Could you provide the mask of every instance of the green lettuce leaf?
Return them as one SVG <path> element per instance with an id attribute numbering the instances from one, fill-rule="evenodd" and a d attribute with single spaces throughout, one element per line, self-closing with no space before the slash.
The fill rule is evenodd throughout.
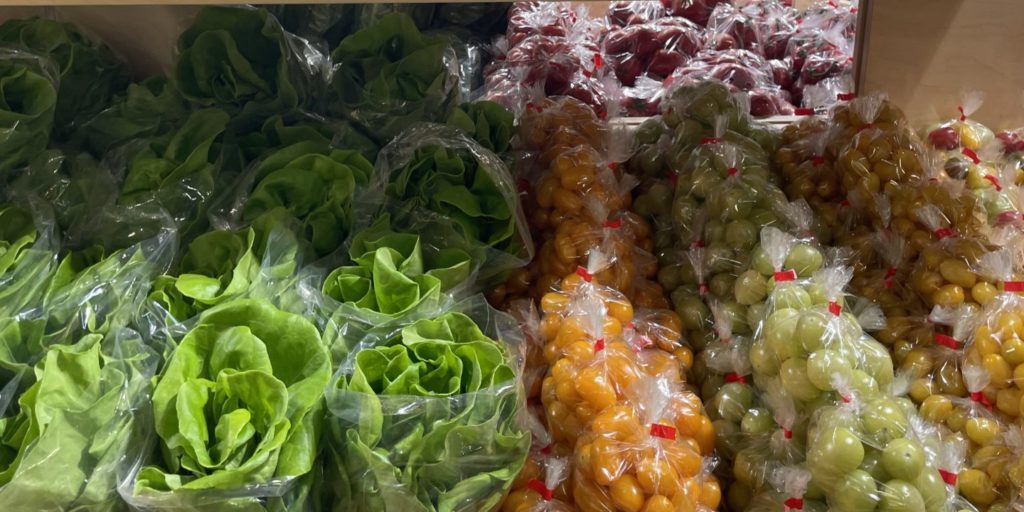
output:
<path id="1" fill-rule="evenodd" d="M 226 7 L 214 6 L 201 9 L 191 26 L 180 35 L 177 46 L 180 53 L 174 75 L 178 88 L 187 99 L 200 106 L 221 108 L 232 114 L 234 124 L 247 124 L 251 121 L 262 123 L 263 118 L 291 111 L 300 103 L 300 89 L 289 72 L 289 55 L 285 33 L 278 23 L 265 9 Z"/>
<path id="2" fill-rule="evenodd" d="M 352 201 L 357 187 L 365 185 L 373 166 L 356 151 L 333 149 L 318 141 L 306 141 L 289 146 L 268 155 L 255 170 L 255 186 L 242 207 L 243 221 L 257 223 L 260 217 L 283 210 L 300 221 L 302 225 L 301 235 L 311 243 L 316 255 L 323 256 L 336 250 L 346 238 L 352 223 Z"/>
<path id="3" fill-rule="evenodd" d="M 417 210 L 422 210 L 450 220 L 464 238 L 486 246 L 514 253 L 518 251 L 516 236 L 517 230 L 516 199 L 514 191 L 502 189 L 497 181 L 506 170 L 484 167 L 492 162 L 479 160 L 467 150 L 451 148 L 433 144 L 425 144 L 415 148 L 407 163 L 390 171 L 385 193 L 402 215 L 395 216 L 405 219 L 415 215 Z"/>
<path id="4" fill-rule="evenodd" d="M 330 379 L 330 360 L 315 326 L 300 316 L 284 312 L 261 300 L 241 299 L 224 303 L 203 313 L 196 324 L 181 341 L 156 384 L 153 393 L 154 422 L 159 445 L 152 458 L 135 479 L 132 503 L 143 508 L 150 501 L 185 504 L 220 502 L 207 510 L 248 510 L 257 502 L 255 498 L 232 498 L 242 491 L 250 495 L 281 496 L 280 482 L 301 477 L 312 470 L 317 455 L 322 416 L 322 391 Z"/>
<path id="5" fill-rule="evenodd" d="M 449 313 L 435 319 L 419 320 L 379 346 L 367 348 L 353 355 L 351 365 L 343 365 L 335 384 L 326 393 L 329 412 L 326 428 L 330 448 L 324 480 L 329 492 L 322 510 L 346 511 L 351 510 L 455 511 L 489 510 L 498 505 L 524 461 L 530 443 L 528 435 L 517 425 L 516 412 L 522 401 L 521 391 L 504 347 L 482 333 L 472 319 L 460 313 Z"/>
<path id="6" fill-rule="evenodd" d="M 458 101 L 458 77 L 451 64 L 452 51 L 446 38 L 442 36 L 426 36 L 419 31 L 411 18 L 401 13 L 391 13 L 380 17 L 377 23 L 345 38 L 333 51 L 331 57 L 336 66 L 329 89 L 329 108 L 333 114 L 346 118 L 357 124 L 379 144 L 384 145 L 410 125 L 420 121 L 445 121 Z"/>
<path id="7" fill-rule="evenodd" d="M 19 396 L 17 412 L 0 419 L 0 507 L 4 510 L 61 510 L 104 511 L 121 509 L 122 505 L 117 489 L 122 468 L 138 460 L 140 446 L 144 441 L 141 409 L 148 400 L 148 386 L 156 367 L 156 355 L 146 348 L 137 335 L 129 331 L 120 331 L 108 336 L 88 335 L 72 345 L 57 345 L 49 349 L 34 371 L 35 383 Z"/>
<path id="8" fill-rule="evenodd" d="M 187 226 L 196 221 L 205 210 L 205 205 L 214 191 L 215 173 L 213 145 L 223 133 L 229 120 L 228 113 L 219 109 L 205 109 L 193 113 L 182 127 L 173 134 L 151 140 L 131 159 L 121 192 L 120 203 L 127 205 L 143 202 L 154 196 L 177 222 Z"/>
<path id="9" fill-rule="evenodd" d="M 250 229 L 242 233 L 227 231 L 212 231 L 201 235 L 191 242 L 178 268 L 177 275 L 163 275 L 155 279 L 150 297 L 162 306 L 177 320 L 183 321 L 211 307 L 242 295 L 247 291 L 259 272 L 259 261 L 253 251 L 255 233 Z"/>
<path id="10" fill-rule="evenodd" d="M 11 316 L 36 303 L 45 287 L 46 281 L 55 261 L 56 254 L 47 234 L 38 233 L 35 222 L 30 212 L 14 205 L 0 204 L 0 317 Z"/>
<path id="11" fill-rule="evenodd" d="M 93 42 L 69 23 L 32 17 L 34 18 L 10 20 L 0 25 L 0 43 L 19 45 L 52 58 L 59 68 L 59 92 L 57 96 L 53 137 L 61 141 L 67 140 L 82 123 L 92 118 L 109 105 L 113 97 L 129 86 L 128 74 L 123 64 L 107 46 Z"/>
<path id="12" fill-rule="evenodd" d="M 147 79 L 139 83 L 129 85 L 126 91 L 114 99 L 112 105 L 85 122 L 82 129 L 77 132 L 73 142 L 83 147 L 98 158 L 102 158 L 109 149 L 131 140 L 153 137 L 168 133 L 187 119 L 189 111 L 186 103 L 171 81 L 161 76 Z"/>
<path id="13" fill-rule="evenodd" d="M 26 164 L 46 147 L 54 122 L 54 115 L 57 99 L 56 85 L 47 70 L 48 62 L 32 56 L 2 52 L 0 56 L 0 178 Z"/>
<path id="14" fill-rule="evenodd" d="M 494 102 L 484 100 L 475 102 L 463 104 L 453 110 L 447 121 L 448 125 L 458 128 L 485 148 L 499 155 L 508 151 L 511 145 L 511 139 L 513 134 L 514 116 L 509 110 Z"/>

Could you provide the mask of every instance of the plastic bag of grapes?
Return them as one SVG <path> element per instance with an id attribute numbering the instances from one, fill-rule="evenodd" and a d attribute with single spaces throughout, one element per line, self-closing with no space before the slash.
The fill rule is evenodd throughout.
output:
<path id="1" fill-rule="evenodd" d="M 732 468 L 732 475 L 735 480 L 734 486 L 740 486 L 740 495 L 755 494 L 773 486 L 772 476 L 781 467 L 803 463 L 806 457 L 807 415 L 801 412 L 793 398 L 782 388 L 779 378 L 768 378 L 761 395 L 761 405 L 752 408 L 743 416 L 737 442 L 738 448 Z"/>
<path id="2" fill-rule="evenodd" d="M 848 193 L 856 191 L 864 198 L 869 198 L 882 191 L 884 186 L 889 183 L 899 184 L 914 181 L 922 176 L 923 168 L 919 156 L 922 152 L 922 145 L 917 137 L 909 127 L 903 114 L 882 96 L 874 95 L 856 99 L 846 106 L 840 107 L 833 111 L 833 122 L 843 127 L 830 144 L 830 151 L 837 157 L 836 166 L 840 172 L 842 188 Z"/>
<path id="3" fill-rule="evenodd" d="M 984 102 L 984 93 L 980 91 L 965 91 L 960 95 L 959 102 L 956 107 L 956 114 L 950 119 L 933 125 L 922 133 L 922 138 L 926 139 L 931 146 L 937 149 L 950 152 L 950 157 L 956 157 L 960 150 L 965 149 L 976 151 L 989 142 L 995 140 L 995 134 L 988 127 L 970 117 L 981 108 Z"/>
<path id="4" fill-rule="evenodd" d="M 812 420 L 809 433 L 807 467 L 813 474 L 811 486 L 820 489 L 826 497 L 831 510 L 861 510 L 878 508 L 882 510 L 913 510 L 941 512 L 945 510 L 947 493 L 946 485 L 936 465 L 935 454 L 941 444 L 935 431 L 917 417 L 913 404 L 901 396 L 882 393 L 863 393 L 840 382 L 841 402 L 818 411 Z"/>
<path id="5" fill-rule="evenodd" d="M 917 214 L 920 220 L 934 236 L 935 241 L 924 247 L 910 275 L 910 284 L 928 306 L 954 306 L 965 303 L 984 305 L 994 297 L 996 288 L 992 279 L 978 273 L 979 263 L 982 257 L 993 249 L 985 240 L 961 234 L 935 205 L 924 205 L 918 209 Z"/>
<path id="6" fill-rule="evenodd" d="M 569 457 L 541 453 L 536 457 L 528 458 L 523 470 L 513 484 L 512 490 L 501 505 L 500 512 L 571 512 L 575 510 L 572 504 L 572 496 L 569 484 L 571 473 L 571 462 Z"/>
<path id="7" fill-rule="evenodd" d="M 698 397 L 682 388 L 680 381 L 662 376 L 647 376 L 638 380 L 630 390 L 629 399 L 599 413 L 576 445 L 573 487 L 577 507 L 583 511 L 680 510 L 714 509 L 718 507 L 717 482 L 705 474 L 700 444 L 693 441 L 703 415 Z"/>
<path id="8" fill-rule="evenodd" d="M 946 420 L 953 398 L 966 396 L 967 392 L 962 375 L 964 348 L 971 336 L 977 317 L 977 308 L 965 304 L 954 307 L 936 306 L 926 318 L 925 322 L 931 333 L 930 338 L 907 352 L 900 365 L 901 370 L 911 379 L 909 389 L 910 396 L 917 403 L 921 404 L 921 415 L 930 421 L 941 423 Z"/>
<path id="9" fill-rule="evenodd" d="M 793 465 L 776 468 L 770 475 L 771 486 L 756 494 L 742 510 L 754 512 L 787 512 L 795 510 L 802 510 L 806 512 L 824 512 L 829 509 L 822 499 L 810 499 L 807 495 L 808 487 L 812 478 L 811 474 L 805 467 Z"/>

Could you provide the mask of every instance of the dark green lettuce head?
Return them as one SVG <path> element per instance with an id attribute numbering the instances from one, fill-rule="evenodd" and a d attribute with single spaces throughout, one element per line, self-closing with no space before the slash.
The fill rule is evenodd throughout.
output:
<path id="1" fill-rule="evenodd" d="M 485 100 L 463 104 L 453 110 L 446 123 L 461 130 L 476 141 L 483 147 L 499 155 L 503 154 L 510 149 L 514 126 L 514 116 L 508 109 L 494 102 Z"/>
<path id="2" fill-rule="evenodd" d="M 148 138 L 168 133 L 185 121 L 188 115 L 188 106 L 175 87 L 173 82 L 160 75 L 129 86 L 125 92 L 114 99 L 110 107 L 84 122 L 83 128 L 75 134 L 75 142 L 98 158 L 102 158 L 108 150 L 132 139 Z"/>
<path id="3" fill-rule="evenodd" d="M 55 126 L 53 135 L 56 140 L 66 140 L 84 122 L 90 119 L 109 105 L 113 97 L 125 89 L 129 82 L 127 72 L 122 63 L 107 46 L 93 42 L 69 23 L 37 18 L 6 21 L 0 27 L 0 43 L 17 45 L 50 57 L 59 68 L 59 92 L 56 102 Z"/>
<path id="4" fill-rule="evenodd" d="M 54 124 L 54 116 L 57 99 L 57 91 L 50 62 L 45 59 L 18 52 L 0 50 L 0 179 L 27 164 L 46 147 Z"/>
<path id="5" fill-rule="evenodd" d="M 315 326 L 300 316 L 282 311 L 264 301 L 241 299 L 224 303 L 202 313 L 197 324 L 182 338 L 153 390 L 153 419 L 159 445 L 135 479 L 131 503 L 144 509 L 148 503 L 174 504 L 186 508 L 205 502 L 210 507 L 197 510 L 258 510 L 256 498 L 228 499 L 231 493 L 265 497 L 283 494 L 281 483 L 304 476 L 314 469 L 322 417 L 322 393 L 330 378 L 331 363 Z"/>
<path id="6" fill-rule="evenodd" d="M 380 144 L 385 144 L 410 125 L 419 121 L 445 122 L 458 100 L 458 78 L 454 66 L 454 57 L 448 41 L 444 36 L 429 36 L 422 34 L 406 14 L 392 13 L 383 16 L 375 23 L 344 39 L 330 55 L 335 65 L 329 91 L 329 109 L 334 114 L 351 120 Z"/>
<path id="7" fill-rule="evenodd" d="M 530 443 L 528 434 L 517 424 L 517 410 L 522 404 L 522 392 L 505 346 L 486 336 L 470 317 L 455 312 L 418 321 L 391 337 L 355 353 L 339 372 L 327 393 L 328 415 L 325 429 L 330 445 L 324 479 L 330 497 L 323 510 L 342 511 L 391 509 L 409 511 L 491 510 L 498 505 L 522 466 Z"/>
<path id="8" fill-rule="evenodd" d="M 190 101 L 200 106 L 221 108 L 245 122 L 291 111 L 300 103 L 300 88 L 295 85 L 299 80 L 290 75 L 289 66 L 290 53 L 286 34 L 277 21 L 264 9 L 241 7 L 207 7 L 199 11 L 192 25 L 181 34 L 178 40 L 179 57 L 174 73 L 175 80 L 180 91 Z"/>
<path id="9" fill-rule="evenodd" d="M 254 188 L 242 206 L 243 222 L 259 223 L 259 217 L 283 210 L 302 224 L 302 237 L 310 242 L 317 256 L 323 256 L 336 250 L 346 238 L 352 223 L 352 201 L 357 188 L 365 185 L 373 166 L 356 151 L 334 149 L 318 140 L 297 143 L 269 154 L 256 168 Z"/>

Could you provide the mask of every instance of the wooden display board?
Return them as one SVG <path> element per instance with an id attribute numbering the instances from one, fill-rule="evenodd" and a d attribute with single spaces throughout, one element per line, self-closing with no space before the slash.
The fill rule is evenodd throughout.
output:
<path id="1" fill-rule="evenodd" d="M 859 63 L 858 93 L 885 91 L 917 125 L 953 117 L 962 90 L 979 90 L 985 92 L 985 103 L 975 118 L 995 128 L 1024 126 L 1024 68 L 1020 53 L 1024 45 L 1024 0 L 862 0 L 861 15 L 864 22 L 859 35 L 862 41 Z"/>

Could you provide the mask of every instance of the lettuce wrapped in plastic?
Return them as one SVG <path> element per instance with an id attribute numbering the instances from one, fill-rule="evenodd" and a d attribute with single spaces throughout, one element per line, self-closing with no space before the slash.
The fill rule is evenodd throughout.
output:
<path id="1" fill-rule="evenodd" d="M 454 60 L 454 54 L 446 37 L 423 35 L 406 14 L 392 13 L 381 17 L 378 22 L 347 37 L 335 48 L 331 55 L 334 66 L 329 92 L 329 109 L 333 114 L 349 119 L 382 145 L 387 143 L 411 124 L 421 121 L 444 122 L 458 102 L 458 78 Z"/>
<path id="2" fill-rule="evenodd" d="M 0 419 L 0 510 L 60 510 L 99 511 L 118 510 L 123 506 L 116 487 L 124 467 L 138 461 L 145 435 L 142 410 L 148 405 L 148 387 L 159 360 L 133 331 L 119 330 L 106 336 L 89 334 L 70 345 L 55 345 L 47 350 L 45 356 L 34 369 L 35 382 L 8 409 L 8 414 Z"/>
<path id="3" fill-rule="evenodd" d="M 435 319 L 420 320 L 379 344 L 357 351 L 339 371 L 327 392 L 328 416 L 325 426 L 330 445 L 324 480 L 328 496 L 321 509 L 337 511 L 365 510 L 440 511 L 448 512 L 490 510 L 498 505 L 522 466 L 530 443 L 528 434 L 517 425 L 516 414 L 522 403 L 522 391 L 505 348 L 485 335 L 473 320 L 461 313 L 452 312 Z"/>
<path id="4" fill-rule="evenodd" d="M 31 212 L 14 205 L 0 203 L 0 317 L 13 315 L 38 300 L 56 260 L 56 251 L 53 245 L 52 234 L 44 227 L 44 232 L 40 233 Z"/>
<path id="5" fill-rule="evenodd" d="M 57 92 L 52 64 L 47 60 L 24 53 L 3 49 L 0 53 L 0 178 L 25 165 L 46 147 L 54 124 L 54 116 L 57 99 Z"/>
<path id="6" fill-rule="evenodd" d="M 463 240 L 473 247 L 487 250 L 486 263 L 481 270 L 482 278 L 523 264 L 532 251 L 524 217 L 519 205 L 518 195 L 508 170 L 501 160 L 457 130 L 447 126 L 423 123 L 409 130 L 381 151 L 367 194 L 362 195 L 357 209 L 359 225 L 368 225 L 386 211 L 390 213 L 393 224 L 401 229 L 411 231 L 429 221 L 449 226 Z"/>
<path id="7" fill-rule="evenodd" d="M 509 150 L 514 128 L 514 115 L 501 105 L 494 102 L 482 100 L 470 103 L 466 103 L 453 110 L 446 123 L 461 130 L 485 148 L 499 155 Z"/>
<path id="8" fill-rule="evenodd" d="M 228 7 L 214 6 L 201 9 L 191 26 L 180 35 L 177 46 L 180 53 L 174 74 L 178 88 L 187 99 L 200 106 L 222 108 L 231 114 L 234 122 L 262 119 L 271 115 L 289 112 L 300 104 L 301 80 L 290 71 L 291 51 L 288 44 L 288 36 L 273 16 L 264 9 L 245 7 Z"/>
<path id="9" fill-rule="evenodd" d="M 329 380 L 331 363 L 315 326 L 298 315 L 285 312 L 264 301 L 244 299 L 224 303 L 203 313 L 194 327 L 184 336 L 156 383 L 152 398 L 158 447 L 152 452 L 152 457 L 133 479 L 133 488 L 125 497 L 133 507 L 196 510 L 261 510 L 288 492 L 293 481 L 312 471 L 317 455 L 323 408 L 322 393 Z"/>
<path id="10" fill-rule="evenodd" d="M 372 170 L 372 165 L 356 151 L 333 149 L 319 141 L 307 141 L 285 147 L 267 156 L 255 170 L 253 190 L 244 201 L 241 210 L 243 222 L 258 222 L 260 217 L 283 210 L 299 220 L 302 225 L 302 236 L 310 242 L 316 255 L 323 256 L 336 250 L 347 237 L 352 224 L 352 201 L 357 188 L 365 185 Z"/>
<path id="11" fill-rule="evenodd" d="M 127 71 L 122 63 L 107 46 L 94 42 L 81 33 L 73 24 L 34 17 L 34 18 L 10 20 L 0 25 L 0 44 L 17 45 L 51 58 L 59 68 L 59 93 L 56 98 L 56 108 L 54 122 L 54 139 L 67 140 L 77 128 L 109 105 L 113 97 L 125 89 L 129 82 Z"/>
<path id="12" fill-rule="evenodd" d="M 75 142 L 98 158 L 102 158 L 108 150 L 130 140 L 159 136 L 170 132 L 187 119 L 189 112 L 188 106 L 171 81 L 164 77 L 153 77 L 138 83 L 129 85 L 126 91 L 114 99 L 111 106 L 85 122 L 82 129 L 75 134 Z"/>
<path id="13" fill-rule="evenodd" d="M 175 319 L 182 321 L 216 305 L 240 296 L 246 292 L 259 271 L 259 261 L 254 253 L 255 233 L 250 229 L 244 232 L 212 231 L 205 233 L 189 243 L 188 248 L 177 269 L 176 275 L 162 275 L 155 280 L 149 298 L 157 302 Z"/>
<path id="14" fill-rule="evenodd" d="M 150 140 L 130 160 L 121 193 L 120 203 L 128 205 L 135 204 L 155 197 L 178 223 L 187 224 L 198 219 L 214 190 L 216 169 L 213 163 L 217 158 L 212 149 L 214 144 L 223 134 L 229 120 L 228 113 L 219 109 L 207 109 L 194 112 L 177 132 Z"/>

